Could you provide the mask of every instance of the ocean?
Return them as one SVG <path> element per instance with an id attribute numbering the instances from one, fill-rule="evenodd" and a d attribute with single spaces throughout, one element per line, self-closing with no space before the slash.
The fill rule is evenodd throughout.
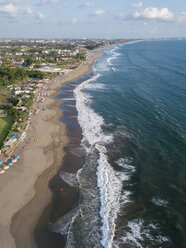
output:
<path id="1" fill-rule="evenodd" d="M 158 41 L 144 41 L 128 44 L 114 46 L 104 51 L 104 55 L 96 61 L 90 74 L 65 86 L 61 91 L 60 96 L 64 103 L 64 115 L 68 116 L 66 123 L 72 131 L 74 127 L 72 123 L 76 120 L 81 129 L 80 142 L 68 148 L 69 152 L 83 161 L 83 168 L 79 169 L 77 174 L 66 172 L 60 172 L 61 179 L 72 187 L 78 189 L 79 195 L 79 200 L 70 213 L 60 218 L 49 227 L 51 231 L 66 235 L 67 239 L 66 247 L 90 248 L 95 247 L 113 248 L 122 247 L 129 248 L 140 247 L 167 248 L 186 247 L 186 126 L 186 40 L 160 40 Z"/>

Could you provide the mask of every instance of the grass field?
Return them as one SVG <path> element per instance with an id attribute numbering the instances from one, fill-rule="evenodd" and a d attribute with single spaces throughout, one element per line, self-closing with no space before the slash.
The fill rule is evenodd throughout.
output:
<path id="1" fill-rule="evenodd" d="M 10 129 L 14 121 L 14 117 L 13 116 L 9 116 L 7 117 L 1 117 L 0 120 L 0 148 L 2 147 L 3 143 L 3 142 L 7 136 L 8 132 Z"/>

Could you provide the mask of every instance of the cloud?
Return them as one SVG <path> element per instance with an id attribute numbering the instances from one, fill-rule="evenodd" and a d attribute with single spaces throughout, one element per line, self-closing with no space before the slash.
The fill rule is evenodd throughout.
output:
<path id="1" fill-rule="evenodd" d="M 157 27 L 153 27 L 150 32 L 153 34 L 156 33 L 157 29 Z"/>
<path id="2" fill-rule="evenodd" d="M 119 19 L 123 21 L 126 20 L 126 15 L 122 12 L 118 14 L 114 17 L 118 19 Z"/>
<path id="3" fill-rule="evenodd" d="M 176 22 L 179 23 L 185 23 L 186 21 L 186 12 L 182 12 L 176 16 Z"/>
<path id="4" fill-rule="evenodd" d="M 116 16 L 122 19 L 125 18 L 125 14 L 123 13 L 121 13 Z"/>
<path id="5" fill-rule="evenodd" d="M 81 5 L 79 6 L 82 7 L 91 7 L 95 6 L 95 3 L 93 2 L 86 2 Z"/>
<path id="6" fill-rule="evenodd" d="M 156 8 L 147 8 L 142 11 L 136 11 L 133 15 L 134 18 L 139 19 L 149 19 L 169 21 L 174 20 L 175 16 L 174 13 L 171 12 L 167 9 L 169 8 L 164 8 L 160 9 Z"/>
<path id="7" fill-rule="evenodd" d="M 0 0 L 0 3 L 17 3 L 21 1 L 18 0 Z"/>
<path id="8" fill-rule="evenodd" d="M 58 3 L 58 0 L 42 0 L 41 3 L 43 4 L 52 3 L 56 4 L 54 3 Z"/>
<path id="9" fill-rule="evenodd" d="M 96 10 L 93 14 L 93 15 L 98 16 L 102 15 L 106 13 L 106 11 L 102 9 L 98 9 L 100 10 Z"/>
<path id="10" fill-rule="evenodd" d="M 65 7 L 68 7 L 69 5 L 70 4 L 66 2 L 62 5 Z"/>
<path id="11" fill-rule="evenodd" d="M 33 10 L 32 9 L 28 7 L 28 8 L 25 9 L 25 13 L 28 14 L 28 15 L 33 13 Z"/>
<path id="12" fill-rule="evenodd" d="M 73 25 L 77 23 L 77 19 L 75 18 L 74 17 L 71 21 L 72 26 Z"/>
<path id="13" fill-rule="evenodd" d="M 0 8 L 0 13 L 2 13 L 12 17 L 17 17 L 19 7 L 16 6 L 12 4 L 7 4 L 9 5 L 5 5 L 1 7 Z"/>
<path id="14" fill-rule="evenodd" d="M 70 20 L 65 20 L 67 21 L 63 20 L 58 23 L 60 24 L 58 25 L 73 25 L 77 24 L 78 20 L 77 18 L 73 18 Z"/>
<path id="15" fill-rule="evenodd" d="M 137 2 L 139 3 L 132 3 L 131 6 L 133 8 L 139 8 L 143 6 L 143 3 L 141 2 Z"/>
<path id="16" fill-rule="evenodd" d="M 37 18 L 41 20 L 45 18 L 45 15 L 40 12 L 37 13 Z"/>

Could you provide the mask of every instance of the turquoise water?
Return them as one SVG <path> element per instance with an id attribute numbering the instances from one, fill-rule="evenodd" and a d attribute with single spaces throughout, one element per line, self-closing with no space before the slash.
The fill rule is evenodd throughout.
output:
<path id="1" fill-rule="evenodd" d="M 103 235 L 102 244 L 107 247 L 186 247 L 186 169 L 186 48 L 186 41 L 148 41 L 114 47 L 107 50 L 102 58 L 98 59 L 94 67 L 94 79 L 83 88 L 84 95 L 88 98 L 86 105 L 96 114 L 89 124 L 83 119 L 86 114 L 79 118 L 82 128 L 95 121 L 95 127 L 100 125 L 102 130 L 96 130 L 97 136 L 103 135 L 100 140 L 90 141 L 95 138 L 90 133 L 93 129 L 89 130 L 89 142 L 95 146 L 103 141 L 101 145 L 105 147 L 106 165 L 100 155 L 99 161 L 99 168 L 97 173 L 101 204 L 100 213 L 102 220 L 102 231 Z M 106 185 L 99 179 L 103 175 L 109 179 Z M 104 166 L 111 167 L 111 171 L 105 173 Z M 113 234 L 109 238 L 108 230 L 113 228 Z M 98 147 L 98 152 L 102 154 L 102 148 Z M 109 215 L 104 219 L 104 214 L 108 211 Z M 83 131 L 86 137 L 86 130 Z"/>

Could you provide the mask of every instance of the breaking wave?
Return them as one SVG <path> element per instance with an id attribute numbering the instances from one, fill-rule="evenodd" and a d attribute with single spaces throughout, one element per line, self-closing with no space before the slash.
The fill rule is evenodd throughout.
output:
<path id="1" fill-rule="evenodd" d="M 107 153 L 106 145 L 113 141 L 113 135 L 103 132 L 102 127 L 105 125 L 104 120 L 101 116 L 94 112 L 90 105 L 91 103 L 91 98 L 85 89 L 98 88 L 102 85 L 96 84 L 90 87 L 90 83 L 96 80 L 100 77 L 100 74 L 96 74 L 93 78 L 87 80 L 82 83 L 74 90 L 74 94 L 76 101 L 76 106 L 78 113 L 78 120 L 82 130 L 83 137 L 82 142 L 82 146 L 86 152 L 85 166 L 79 170 L 76 176 L 68 173 L 59 173 L 62 179 L 71 186 L 79 187 L 81 196 L 79 207 L 66 216 L 64 216 L 55 223 L 50 225 L 50 230 L 63 234 L 67 234 L 67 242 L 66 247 L 102 247 L 111 248 L 115 231 L 115 221 L 119 208 L 120 196 L 122 188 L 122 181 L 120 177 L 114 170 L 109 163 Z"/>
<path id="2" fill-rule="evenodd" d="M 110 165 L 108 161 L 107 152 L 105 145 L 113 141 L 113 135 L 107 134 L 103 132 L 102 127 L 105 123 L 103 118 L 99 115 L 93 111 L 89 104 L 89 95 L 82 90 L 90 88 L 89 83 L 99 78 L 101 74 L 97 74 L 94 78 L 88 80 L 83 83 L 75 90 L 76 100 L 77 100 L 76 105 L 78 112 L 78 119 L 84 136 L 83 143 L 87 153 L 98 153 L 98 160 L 96 161 L 97 167 L 97 182 L 99 190 L 100 203 L 100 207 L 101 227 L 101 233 L 102 233 L 100 242 L 102 246 L 108 248 L 112 246 L 112 242 L 114 237 L 115 227 L 115 220 L 117 216 L 119 209 L 119 198 L 122 186 L 121 182 Z"/>
<path id="3" fill-rule="evenodd" d="M 61 178 L 72 187 L 78 188 L 80 192 L 79 206 L 53 224 L 50 224 L 50 229 L 56 232 L 67 235 L 67 241 L 66 248 L 83 247 L 109 248 L 124 247 L 150 247 L 154 245 L 158 245 L 162 247 L 171 241 L 161 232 L 161 228 L 156 220 L 157 219 L 147 220 L 140 212 L 140 216 L 134 215 L 129 220 L 127 214 L 131 208 L 131 212 L 135 210 L 135 181 L 133 175 L 137 172 L 137 168 L 131 154 L 124 156 L 128 153 L 120 153 L 119 149 L 120 141 L 132 139 L 134 135 L 122 124 L 122 118 L 118 116 L 118 123 L 113 132 L 114 124 L 105 122 L 104 118 L 100 114 L 96 113 L 92 107 L 93 100 L 91 93 L 97 90 L 102 91 L 109 90 L 107 84 L 99 83 L 99 79 L 104 72 L 112 69 L 115 73 L 120 70 L 113 67 L 111 61 L 121 55 L 116 52 L 117 47 L 109 51 L 110 55 L 106 54 L 106 60 L 97 64 L 96 68 L 93 67 L 94 77 L 84 81 L 74 89 L 74 98 L 64 98 L 64 100 L 75 100 L 78 117 L 78 121 L 82 130 L 83 139 L 81 145 L 85 159 L 84 166 L 78 171 L 76 175 L 64 172 L 60 173 Z M 170 203 L 157 197 L 152 197 L 148 200 L 158 207 L 165 207 Z M 112 130 L 112 133 L 107 132 L 104 130 Z M 112 148 L 114 147 L 116 148 L 116 152 Z M 73 154 L 77 153 L 74 150 Z"/>
<path id="4" fill-rule="evenodd" d="M 168 201 L 162 199 L 157 197 L 153 197 L 151 201 L 152 201 L 152 204 L 153 202 L 156 206 L 160 206 L 167 207 L 168 203 Z"/>
<path id="5" fill-rule="evenodd" d="M 109 66 L 110 65 L 111 67 L 112 63 L 111 62 L 112 60 L 117 58 L 120 54 L 121 53 L 116 52 L 116 49 L 119 47 L 116 47 L 114 48 L 110 51 L 112 55 L 111 57 L 107 58 L 107 62 Z"/>
<path id="6" fill-rule="evenodd" d="M 159 245 L 159 247 L 164 247 L 161 245 L 165 245 L 169 243 L 169 239 L 166 237 L 160 234 L 159 229 L 159 225 L 155 223 L 152 222 L 148 224 L 142 219 L 139 218 L 128 222 L 127 227 L 128 231 L 124 232 L 123 236 L 117 244 L 118 246 L 115 247 L 123 247 L 122 244 L 128 246 L 126 245 L 130 245 L 129 247 L 137 247 L 142 248 L 147 247 L 151 247 L 154 245 Z M 149 245 L 143 245 L 144 240 Z M 154 232 L 158 233 L 156 234 L 158 235 L 154 235 Z"/>

